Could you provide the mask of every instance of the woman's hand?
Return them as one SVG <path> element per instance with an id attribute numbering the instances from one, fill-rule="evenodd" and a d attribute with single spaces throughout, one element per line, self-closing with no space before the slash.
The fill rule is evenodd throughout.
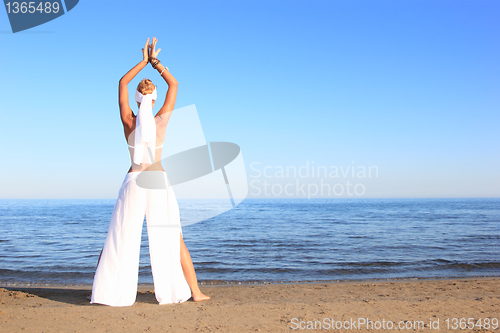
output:
<path id="1" fill-rule="evenodd" d="M 150 47 L 149 42 L 149 38 L 148 36 L 147 41 L 144 48 L 142 49 L 143 53 L 143 61 L 148 62 L 149 55 L 148 54 Z"/>
<path id="2" fill-rule="evenodd" d="M 152 43 L 150 47 L 150 50 L 149 57 L 153 58 L 157 58 L 158 53 L 162 50 L 161 49 L 160 47 L 157 51 L 155 51 L 155 47 L 157 42 L 158 41 L 156 37 L 153 37 L 153 39 Z"/>

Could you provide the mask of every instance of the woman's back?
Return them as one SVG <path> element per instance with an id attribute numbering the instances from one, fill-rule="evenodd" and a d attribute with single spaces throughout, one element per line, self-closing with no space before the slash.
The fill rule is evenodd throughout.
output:
<path id="1" fill-rule="evenodd" d="M 124 123 L 124 131 L 125 137 L 128 141 L 128 145 L 131 162 L 131 167 L 128 172 L 133 172 L 142 171 L 146 169 L 151 170 L 158 170 L 163 171 L 161 163 L 161 157 L 164 140 L 165 139 L 166 127 L 170 114 L 164 113 L 165 114 L 160 114 L 154 117 L 156 128 L 155 161 L 155 165 L 143 163 L 139 165 L 134 163 L 133 160 L 135 145 L 135 140 L 136 116 L 134 116 L 132 121 L 130 125 Z"/>

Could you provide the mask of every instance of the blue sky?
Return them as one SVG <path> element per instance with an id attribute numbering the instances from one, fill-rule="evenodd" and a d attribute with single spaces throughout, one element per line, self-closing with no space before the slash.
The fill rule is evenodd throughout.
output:
<path id="1" fill-rule="evenodd" d="M 141 50 L 147 37 L 158 37 L 161 50 L 159 57 L 180 83 L 176 109 L 195 103 L 207 141 L 232 141 L 241 147 L 249 182 L 266 180 L 255 171 L 312 165 L 330 167 L 377 166 L 378 177 L 351 180 L 365 184 L 364 197 L 500 197 L 500 130 L 500 64 L 500 4 L 496 1 L 268 1 L 121 1 L 118 8 L 112 1 L 82 1 L 70 12 L 55 20 L 23 32 L 12 34 L 5 10 L 0 12 L 0 79 L 2 156 L 0 198 L 115 198 L 130 163 L 117 103 L 117 86 L 119 78 L 141 60 Z M 166 85 L 149 65 L 128 87 L 133 90 L 140 79 L 150 77 L 158 85 L 160 97 L 165 95 Z M 266 181 L 282 185 L 297 179 L 272 177 Z M 299 181 L 319 184 L 318 178 Z M 262 195 L 250 190 L 250 196 L 273 197 Z M 328 179 L 343 182 L 347 179 Z"/>

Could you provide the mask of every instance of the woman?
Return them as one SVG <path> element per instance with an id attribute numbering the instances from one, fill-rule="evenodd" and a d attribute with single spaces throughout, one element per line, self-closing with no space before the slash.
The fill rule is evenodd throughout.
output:
<path id="1" fill-rule="evenodd" d="M 148 37 L 143 53 L 143 60 L 122 77 L 119 83 L 119 103 L 121 118 L 128 143 L 132 164 L 119 191 L 119 196 L 114 208 L 106 240 L 97 265 L 92 291 L 91 302 L 113 306 L 129 306 L 135 302 L 137 291 L 139 256 L 142 227 L 145 215 L 147 222 L 150 255 L 156 298 L 160 304 L 181 303 L 192 297 L 195 302 L 211 298 L 200 291 L 191 258 L 183 240 L 178 207 L 174 192 L 168 184 L 167 176 L 161 164 L 161 152 L 167 124 L 175 104 L 178 83 L 165 66 L 156 58 L 161 49 L 155 50 L 157 39 L 153 38 L 151 46 Z M 157 70 L 168 85 L 165 103 L 153 118 L 152 111 L 156 98 L 156 88 L 149 79 L 144 79 L 139 84 L 135 96 L 140 110 L 134 115 L 129 105 L 127 84 L 149 63 Z M 136 181 L 140 176 L 163 186 L 142 186 Z"/>

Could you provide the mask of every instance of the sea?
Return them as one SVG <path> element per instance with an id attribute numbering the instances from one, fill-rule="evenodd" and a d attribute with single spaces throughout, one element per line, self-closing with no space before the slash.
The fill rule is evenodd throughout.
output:
<path id="1" fill-rule="evenodd" d="M 201 284 L 245 284 L 336 281 L 500 276 L 500 198 L 361 199 L 274 199 L 246 199 L 232 209 L 197 223 L 183 225 L 183 236 L 192 258 L 198 279 Z M 2 199 L 0 203 L 0 286 L 22 285 L 79 284 L 92 284 L 99 255 L 105 240 L 115 201 L 114 199 L 77 200 L 69 199 Z M 139 268 L 139 284 L 153 283 L 150 264 L 146 223 L 144 221 Z M 201 207 L 179 201 L 181 220 Z"/>

